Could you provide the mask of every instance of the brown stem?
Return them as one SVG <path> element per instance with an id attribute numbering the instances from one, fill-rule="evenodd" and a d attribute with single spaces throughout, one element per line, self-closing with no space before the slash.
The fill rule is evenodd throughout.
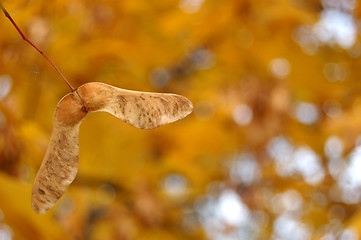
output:
<path id="1" fill-rule="evenodd" d="M 4 7 L 2 3 L 0 1 L 0 7 L 4 13 L 7 18 L 8 18 L 24 40 L 30 44 L 33 47 L 49 62 L 55 69 L 58 73 L 63 79 L 67 85 L 68 85 L 72 92 L 73 92 L 77 90 L 73 87 L 72 86 L 65 77 L 51 60 L 38 48 L 29 40 L 26 37 L 22 32 L 10 15 Z"/>

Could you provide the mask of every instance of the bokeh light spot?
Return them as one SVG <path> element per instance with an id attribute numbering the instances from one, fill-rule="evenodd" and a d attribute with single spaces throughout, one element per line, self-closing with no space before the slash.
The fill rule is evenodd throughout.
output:
<path id="1" fill-rule="evenodd" d="M 151 72 L 149 76 L 149 80 L 151 84 L 154 88 L 160 89 L 165 87 L 169 83 L 170 79 L 170 73 L 164 68 L 156 68 Z"/>
<path id="2" fill-rule="evenodd" d="M 242 126 L 247 125 L 252 121 L 253 116 L 253 112 L 251 108 L 248 105 L 244 104 L 240 104 L 236 106 L 233 111 L 233 118 L 234 120 L 237 124 Z"/>
<path id="3" fill-rule="evenodd" d="M 8 225 L 4 224 L 1 224 L 0 222 L 0 240 L 12 240 L 13 238 L 13 233 L 11 229 Z"/>
<path id="4" fill-rule="evenodd" d="M 311 239 L 311 230 L 297 218 L 289 214 L 282 214 L 275 220 L 274 225 L 274 235 L 272 239 L 285 240 L 306 240 Z"/>
<path id="5" fill-rule="evenodd" d="M 294 115 L 295 118 L 300 122 L 304 124 L 308 125 L 316 123 L 319 119 L 319 111 L 315 104 L 304 102 L 300 102 L 296 104 L 295 104 L 293 109 Z"/>
<path id="6" fill-rule="evenodd" d="M 340 240 L 357 240 L 359 239 L 359 235 L 356 229 L 355 229 L 351 227 L 346 229 L 342 232 L 342 233 L 340 237 Z"/>
<path id="7" fill-rule="evenodd" d="M 271 72 L 275 77 L 280 78 L 284 78 L 289 75 L 289 74 L 291 70 L 291 66 L 288 60 L 284 58 L 278 58 L 270 61 L 269 66 Z"/>
<path id="8" fill-rule="evenodd" d="M 344 146 L 342 141 L 339 137 L 335 136 L 331 136 L 329 137 L 328 137 L 325 143 L 324 150 L 325 153 L 328 158 L 332 158 L 332 159 L 341 157 L 341 156 L 343 152 Z"/>
<path id="9" fill-rule="evenodd" d="M 9 75 L 5 74 L 4 75 L 0 75 L 0 100 L 6 97 L 10 91 L 12 86 L 12 79 Z"/>
<path id="10" fill-rule="evenodd" d="M 348 71 L 347 67 L 343 64 L 337 63 L 325 63 L 323 71 L 325 76 L 327 80 L 331 82 L 344 81 L 348 76 Z"/>
<path id="11" fill-rule="evenodd" d="M 323 110 L 326 114 L 327 116 L 331 118 L 335 118 L 339 117 L 342 113 L 342 110 L 341 105 L 338 101 L 334 100 L 327 100 L 323 105 Z"/>
<path id="12" fill-rule="evenodd" d="M 248 215 L 248 210 L 247 206 L 244 205 L 240 198 L 238 194 L 231 190 L 225 190 L 221 195 L 218 201 L 218 215 L 221 220 L 226 223 L 231 225 L 238 226 L 242 224 L 246 221 L 247 221 Z"/>
<path id="13" fill-rule="evenodd" d="M 302 174 L 306 183 L 313 185 L 320 183 L 324 178 L 325 174 L 324 170 L 321 164 L 321 160 L 313 150 L 308 147 L 300 147 L 295 151 L 294 156 L 296 171 Z"/>
<path id="14" fill-rule="evenodd" d="M 250 184 L 259 179 L 260 177 L 260 168 L 255 158 L 252 154 L 248 153 L 243 153 L 245 154 L 240 154 L 237 158 L 237 159 L 232 162 L 230 170 L 230 176 L 232 180 L 233 181 L 237 183 L 242 183 L 246 185 Z"/>
<path id="15" fill-rule="evenodd" d="M 356 28 L 355 21 L 351 14 L 348 13 L 336 8 L 326 8 L 321 14 L 320 21 L 313 26 L 313 31 L 319 39 L 321 43 L 331 44 L 335 43 L 339 44 L 342 48 L 346 49 L 351 47 L 354 45 L 356 38 Z"/>
<path id="16" fill-rule="evenodd" d="M 173 197 L 183 197 L 186 192 L 188 185 L 188 180 L 183 176 L 179 174 L 169 174 L 162 182 L 162 188 L 163 190 L 168 196 Z"/>
<path id="17" fill-rule="evenodd" d="M 338 180 L 338 185 L 342 191 L 342 197 L 345 202 L 350 204 L 359 202 L 361 199 L 361 174 L 360 176 L 361 168 L 361 147 L 357 146 L 348 156 L 349 160 L 349 164 L 340 176 Z"/>
<path id="18" fill-rule="evenodd" d="M 280 194 L 276 194 L 272 199 L 272 209 L 274 213 L 279 214 L 286 212 L 293 212 L 301 209 L 303 204 L 303 199 L 299 192 L 293 189 L 292 189 Z"/>
<path id="19" fill-rule="evenodd" d="M 205 70 L 209 69 L 213 67 L 215 63 L 215 57 L 211 50 L 200 48 L 202 49 L 199 49 L 190 55 L 190 59 L 191 59 L 196 69 L 201 70 Z"/>
<path id="20" fill-rule="evenodd" d="M 195 13 L 200 10 L 204 1 L 205 0 L 181 0 L 181 2 L 179 4 L 180 9 L 184 11 L 186 13 L 192 14 Z"/>

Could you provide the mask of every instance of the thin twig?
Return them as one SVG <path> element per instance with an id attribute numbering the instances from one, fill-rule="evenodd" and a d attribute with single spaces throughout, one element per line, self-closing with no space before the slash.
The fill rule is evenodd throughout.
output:
<path id="1" fill-rule="evenodd" d="M 30 44 L 33 47 L 49 62 L 55 69 L 72 91 L 73 91 L 77 90 L 73 87 L 72 86 L 65 77 L 51 60 L 45 55 L 43 51 L 42 51 L 38 48 L 29 40 L 26 37 L 22 32 L 13 19 L 4 7 L 2 3 L 0 1 L 0 7 L 4 13 L 7 18 L 8 18 L 24 40 Z"/>

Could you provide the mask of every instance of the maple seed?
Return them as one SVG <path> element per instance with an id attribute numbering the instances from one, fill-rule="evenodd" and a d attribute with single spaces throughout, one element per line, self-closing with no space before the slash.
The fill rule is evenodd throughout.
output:
<path id="1" fill-rule="evenodd" d="M 82 121 L 86 116 L 88 112 L 96 112 L 100 111 L 107 112 L 138 128 L 145 129 L 152 129 L 168 123 L 173 122 L 185 117 L 191 113 L 193 109 L 192 103 L 186 98 L 182 96 L 174 94 L 153 93 L 133 91 L 121 89 L 107 84 L 95 82 L 91 82 L 81 86 L 75 91 L 64 96 L 59 102 L 56 108 L 54 116 L 52 133 L 48 147 L 34 184 L 32 194 L 32 207 L 37 213 L 42 214 L 52 207 L 56 202 L 65 192 L 67 188 L 75 178 L 78 169 L 79 149 L 79 128 Z"/>
<path id="2" fill-rule="evenodd" d="M 149 93 L 126 90 L 118 88 L 102 83 L 93 82 L 82 85 L 77 89 L 73 88 L 64 76 L 52 61 L 24 35 L 13 19 L 0 2 L 0 8 L 16 29 L 23 39 L 38 51 L 55 69 L 69 87 L 72 92 L 64 96 L 57 105 L 54 116 L 52 133 L 46 153 L 35 180 L 32 192 L 32 207 L 37 213 L 42 214 L 49 210 L 64 193 L 76 176 L 78 168 L 79 150 L 79 128 L 82 121 L 86 116 L 88 112 L 104 111 L 109 113 L 136 127 L 144 129 L 151 129 L 183 118 L 192 112 L 193 107 L 191 102 L 184 97 L 173 94 Z"/>

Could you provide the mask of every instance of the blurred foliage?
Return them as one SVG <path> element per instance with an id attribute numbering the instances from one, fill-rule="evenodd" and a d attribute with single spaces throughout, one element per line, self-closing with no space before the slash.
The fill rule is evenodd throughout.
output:
<path id="1" fill-rule="evenodd" d="M 69 89 L 44 58 L 23 41 L 6 17 L 0 19 L 0 239 L 269 239 L 344 239 L 357 239 L 361 228 L 361 212 L 359 208 L 361 193 L 360 163 L 361 109 L 360 65 L 361 43 L 359 32 L 360 6 L 356 0 L 239 0 L 227 1 L 205 0 L 152 1 L 78 0 L 55 0 L 50 3 L 39 0 L 4 0 L 3 3 L 25 34 L 54 61 L 74 86 L 93 81 L 105 82 L 121 88 L 145 91 L 170 92 L 184 95 L 194 103 L 194 114 L 178 122 L 149 131 L 136 129 L 107 114 L 88 115 L 80 129 L 80 162 L 78 175 L 68 191 L 50 212 L 40 217 L 32 211 L 30 201 L 31 187 L 47 146 L 52 126 L 52 114 L 57 103 Z"/>

